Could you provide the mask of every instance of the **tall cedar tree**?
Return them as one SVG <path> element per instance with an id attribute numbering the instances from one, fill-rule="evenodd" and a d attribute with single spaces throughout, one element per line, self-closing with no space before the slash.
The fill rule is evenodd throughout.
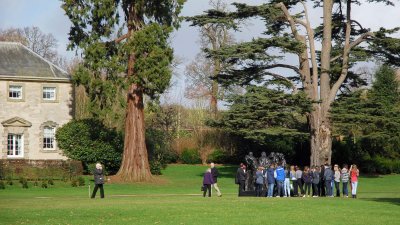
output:
<path id="1" fill-rule="evenodd" d="M 260 86 L 247 86 L 245 95 L 231 95 L 226 99 L 230 103 L 230 107 L 228 111 L 222 112 L 221 118 L 215 121 L 211 121 L 210 125 L 223 128 L 229 132 L 235 134 L 252 141 L 262 146 L 266 146 L 270 141 L 280 138 L 299 140 L 305 140 L 307 136 L 306 119 L 304 115 L 311 111 L 311 103 L 303 91 L 296 94 L 291 94 L 287 93 L 283 90 L 275 90 Z"/>
<path id="2" fill-rule="evenodd" d="M 362 89 L 350 94 L 342 95 L 333 105 L 331 112 L 334 130 L 334 134 L 346 138 L 350 138 L 353 145 L 357 144 L 361 146 L 362 154 L 360 154 L 374 157 L 377 156 L 394 159 L 398 159 L 400 155 L 398 148 L 400 141 L 400 94 L 399 89 L 400 85 L 396 77 L 394 70 L 385 64 L 376 73 L 374 82 L 371 90 Z"/>
<path id="3" fill-rule="evenodd" d="M 182 7 L 184 0 L 73 0 L 63 0 L 63 7 L 72 24 L 69 35 L 70 44 L 68 48 L 80 50 L 83 56 L 83 64 L 77 71 L 77 82 L 84 85 L 92 101 L 96 103 L 99 111 L 106 110 L 116 99 L 121 89 L 125 89 L 127 94 L 126 103 L 125 131 L 123 160 L 117 175 L 122 181 L 132 182 L 147 181 L 152 179 L 149 166 L 147 149 L 145 143 L 144 107 L 143 96 L 147 95 L 154 98 L 163 92 L 169 84 L 171 76 L 171 64 L 173 57 L 173 52 L 168 42 L 169 36 L 174 27 L 178 26 L 179 20 L 178 16 Z"/>
<path id="4" fill-rule="evenodd" d="M 285 1 L 273 0 L 259 6 L 250 6 L 246 4 L 234 3 L 236 11 L 227 13 L 209 9 L 204 15 L 200 15 L 189 18 L 193 26 L 202 26 L 209 23 L 223 23 L 239 31 L 238 21 L 249 18 L 260 18 L 265 22 L 266 30 L 261 37 L 216 51 L 208 50 L 209 55 L 220 59 L 231 64 L 236 67 L 222 71 L 218 77 L 219 81 L 227 85 L 236 84 L 244 85 L 264 82 L 269 79 L 278 80 L 292 86 L 295 92 L 297 84 L 302 87 L 309 99 L 313 101 L 313 110 L 307 115 L 310 137 L 311 154 L 310 161 L 311 165 L 320 165 L 331 160 L 332 149 L 331 124 L 329 113 L 332 104 L 335 100 L 338 92 L 346 87 L 360 84 L 359 76 L 350 69 L 357 62 L 371 60 L 371 58 L 378 58 L 387 63 L 400 64 L 400 40 L 392 37 L 391 34 L 397 32 L 399 28 L 389 29 L 382 28 L 377 31 L 373 32 L 363 27 L 359 22 L 352 18 L 351 9 L 354 4 L 362 4 L 358 1 L 350 0 L 345 2 L 334 0 L 312 1 L 316 8 L 321 8 L 323 15 L 321 25 L 313 29 L 310 24 L 306 1 Z M 298 65 L 286 64 L 284 58 L 294 54 L 298 59 Z M 373 2 L 380 2 L 390 5 L 394 4 L 389 0 L 373 0 L 363 4 L 369 4 Z M 305 9 L 301 12 L 296 14 L 294 6 L 299 6 Z M 277 68 L 286 73 L 277 73 Z"/>

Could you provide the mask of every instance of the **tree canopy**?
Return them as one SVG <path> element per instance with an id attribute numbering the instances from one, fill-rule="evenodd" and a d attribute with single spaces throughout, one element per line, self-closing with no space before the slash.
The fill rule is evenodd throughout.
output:
<path id="1" fill-rule="evenodd" d="M 237 10 L 230 12 L 225 12 L 214 10 L 210 10 L 201 15 L 194 16 L 186 19 L 194 26 L 203 26 L 210 23 L 223 24 L 231 29 L 240 30 L 240 21 L 250 18 L 258 18 L 265 22 L 265 31 L 256 38 L 217 50 L 206 49 L 206 53 L 210 56 L 232 65 L 221 71 L 218 77 L 219 82 L 228 85 L 238 84 L 243 85 L 263 84 L 270 81 L 291 87 L 294 94 L 300 88 L 313 103 L 313 110 L 306 115 L 309 127 L 311 154 L 311 165 L 320 165 L 331 160 L 332 132 L 332 127 L 329 115 L 330 108 L 340 90 L 365 84 L 353 67 L 359 62 L 371 61 L 376 59 L 388 64 L 399 65 L 400 47 L 400 39 L 394 38 L 393 34 L 397 32 L 398 28 L 383 28 L 373 31 L 365 27 L 352 16 L 352 6 L 356 4 L 364 4 L 383 3 L 389 6 L 395 4 L 391 1 L 384 0 L 371 1 L 364 3 L 349 0 L 344 2 L 331 0 L 313 1 L 315 8 L 322 11 L 321 25 L 311 28 L 307 5 L 305 1 L 276 1 L 272 0 L 260 5 L 253 6 L 240 3 L 233 3 Z M 291 64 L 285 59 L 294 55 L 298 57 L 298 64 Z M 299 12 L 299 7 L 303 8 Z"/>

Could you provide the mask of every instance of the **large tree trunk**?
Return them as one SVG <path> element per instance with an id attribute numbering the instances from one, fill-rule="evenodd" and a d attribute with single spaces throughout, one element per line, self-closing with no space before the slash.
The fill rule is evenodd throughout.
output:
<path id="1" fill-rule="evenodd" d="M 143 101 L 143 94 L 140 88 L 135 84 L 131 84 L 128 94 L 127 107 L 125 122 L 125 131 L 124 150 L 122 163 L 117 175 L 122 181 L 129 182 L 135 182 L 148 181 L 152 179 L 148 159 L 148 155 L 145 140 L 144 106 Z"/>
<path id="2" fill-rule="evenodd" d="M 330 107 L 329 95 L 331 90 L 330 83 L 330 64 L 332 44 L 332 16 L 333 0 L 323 0 L 323 34 L 321 54 L 321 63 L 320 86 L 320 96 L 313 96 L 312 100 L 320 100 L 322 103 L 316 103 L 313 110 L 309 116 L 311 143 L 310 142 L 311 152 L 310 163 L 312 166 L 316 165 L 320 165 L 331 162 L 332 145 L 331 132 L 331 123 L 328 116 Z M 318 83 L 313 83 L 314 87 L 317 87 Z"/>
<path id="3" fill-rule="evenodd" d="M 321 109 L 321 106 L 319 104 L 314 106 L 314 110 L 309 115 L 308 119 L 310 126 L 310 135 L 311 140 L 310 144 L 311 150 L 310 162 L 311 166 L 318 166 L 323 165 L 326 163 L 331 163 L 332 146 L 331 127 L 331 123 L 327 114 L 328 111 L 325 109 Z"/>
<path id="4" fill-rule="evenodd" d="M 219 90 L 218 81 L 216 80 L 212 80 L 211 94 L 210 105 L 211 112 L 214 117 L 216 117 L 218 110 L 218 88 Z M 221 65 L 219 60 L 217 59 L 215 60 L 214 61 L 214 68 L 213 75 L 215 79 L 218 75 L 221 69 Z"/>

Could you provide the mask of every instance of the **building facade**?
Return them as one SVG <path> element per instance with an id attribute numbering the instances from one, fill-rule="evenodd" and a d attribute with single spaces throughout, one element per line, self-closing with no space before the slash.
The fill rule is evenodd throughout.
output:
<path id="1" fill-rule="evenodd" d="M 67 159 L 58 147 L 55 138 L 55 133 L 58 128 L 72 119 L 74 114 L 73 109 L 73 86 L 70 75 L 66 72 L 38 55 L 20 43 L 0 42 L 0 155 L 0 159 L 18 159 L 41 160 L 62 160 Z"/>

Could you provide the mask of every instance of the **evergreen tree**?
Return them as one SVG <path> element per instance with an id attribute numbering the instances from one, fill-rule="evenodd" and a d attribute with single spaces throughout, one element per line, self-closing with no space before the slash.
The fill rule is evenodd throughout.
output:
<path id="1" fill-rule="evenodd" d="M 99 114 L 112 110 L 111 104 L 121 100 L 117 98 L 123 89 L 126 95 L 125 139 L 123 157 L 121 167 L 117 175 L 122 181 L 146 181 L 151 179 L 145 140 L 144 109 L 143 96 L 147 95 L 154 98 L 161 94 L 168 87 L 171 76 L 171 64 L 174 53 L 168 43 L 168 39 L 173 27 L 177 27 L 179 22 L 178 15 L 185 0 L 149 0 L 145 1 L 129 0 L 63 0 L 63 7 L 72 24 L 69 35 L 70 49 L 76 49 L 83 54 L 83 64 L 77 71 L 76 82 L 85 86 L 92 103 L 92 110 Z"/>
<path id="2" fill-rule="evenodd" d="M 210 125 L 222 128 L 229 132 L 254 142 L 260 145 L 267 145 L 278 138 L 304 140 L 308 137 L 305 114 L 311 111 L 311 103 L 307 98 L 303 91 L 296 94 L 290 94 L 286 93 L 282 90 L 275 90 L 260 86 L 248 86 L 244 95 L 233 95 L 228 98 L 230 105 L 230 109 L 222 114 L 221 119 L 211 122 Z"/>
<path id="3" fill-rule="evenodd" d="M 350 94 L 341 96 L 333 106 L 331 115 L 334 129 L 334 134 L 343 137 L 349 146 L 353 146 L 353 149 L 358 149 L 359 152 L 353 152 L 353 159 L 357 160 L 378 157 L 382 157 L 392 159 L 399 159 L 400 155 L 398 148 L 400 141 L 400 100 L 399 83 L 396 78 L 394 70 L 385 64 L 376 73 L 374 82 L 371 90 L 359 90 Z"/>
<path id="4" fill-rule="evenodd" d="M 349 0 L 344 2 L 332 0 L 313 1 L 316 8 L 322 10 L 322 20 L 321 25 L 315 28 L 311 27 L 306 2 L 302 1 L 278 1 L 272 0 L 257 6 L 252 6 L 245 4 L 235 3 L 236 11 L 232 12 L 223 12 L 209 9 L 206 14 L 187 18 L 195 26 L 202 26 L 209 23 L 216 23 L 223 24 L 239 31 L 238 21 L 249 18 L 261 18 L 265 23 L 266 29 L 263 36 L 215 51 L 207 50 L 209 56 L 219 58 L 224 62 L 230 63 L 232 67 L 222 71 L 218 77 L 219 81 L 227 85 L 237 84 L 244 85 L 264 82 L 271 79 L 285 83 L 294 89 L 299 85 L 313 103 L 313 110 L 307 115 L 310 137 L 311 155 L 310 160 L 312 165 L 319 165 L 331 161 L 332 131 L 329 113 L 332 104 L 335 100 L 339 91 L 349 85 L 356 86 L 362 82 L 357 74 L 350 69 L 357 62 L 378 58 L 385 62 L 400 65 L 400 40 L 389 36 L 399 30 L 396 28 L 391 30 L 383 28 L 373 32 L 363 27 L 352 15 L 352 6 L 361 2 Z M 294 54 L 298 57 L 298 65 L 282 63 L 282 59 Z M 386 0 L 372 0 L 367 3 L 378 2 L 393 6 L 393 2 Z M 293 8 L 297 5 L 302 5 L 305 10 L 299 13 Z M 277 68 L 285 72 L 277 73 Z"/>

